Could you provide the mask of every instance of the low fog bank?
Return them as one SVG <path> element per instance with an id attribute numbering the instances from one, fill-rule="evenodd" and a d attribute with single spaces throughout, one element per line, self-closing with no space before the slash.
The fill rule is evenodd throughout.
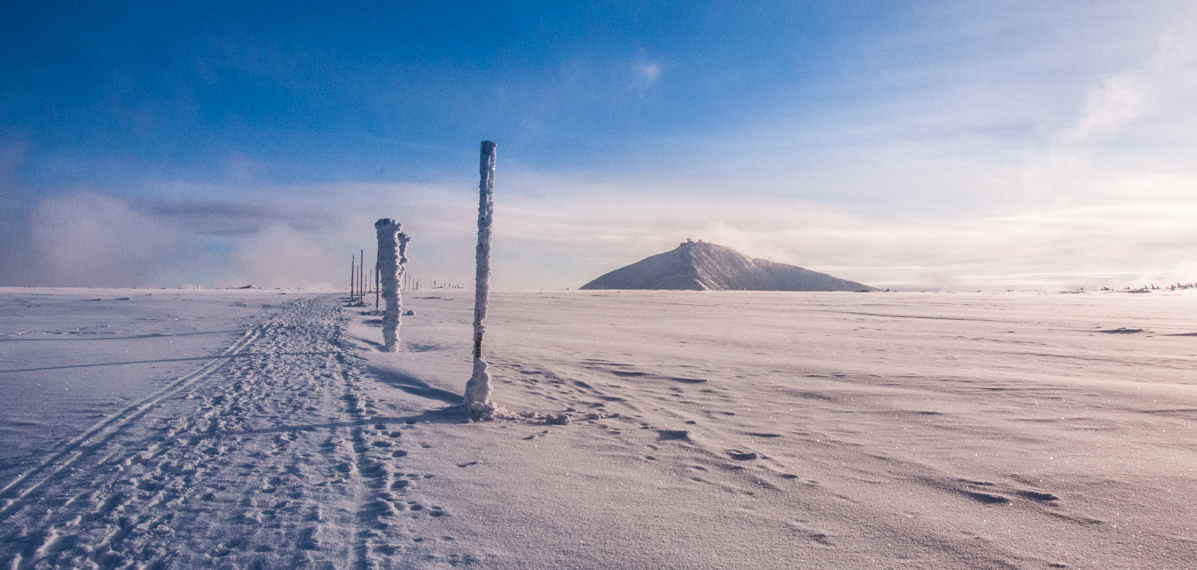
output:
<path id="1" fill-rule="evenodd" d="M 958 219 L 877 219 L 822 205 L 793 203 L 761 198 L 735 203 L 710 198 L 681 205 L 666 198 L 668 191 L 638 197 L 598 186 L 568 197 L 505 195 L 497 203 L 494 282 L 499 290 L 576 288 L 597 276 L 692 238 L 722 244 L 751 256 L 794 265 L 891 290 L 928 291 L 1058 290 L 1160 286 L 1197 280 L 1197 245 L 1169 221 L 1182 211 L 1062 208 L 1044 214 Z M 344 288 L 350 258 L 364 248 L 368 260 L 375 256 L 371 223 L 380 217 L 398 218 L 413 235 L 411 273 L 425 282 L 470 283 L 475 206 L 467 184 L 460 191 L 446 186 L 342 185 L 294 188 L 295 198 L 282 202 L 247 192 L 245 199 L 128 199 L 90 190 L 47 197 L 11 217 L 0 252 L 0 286 L 106 287 L 257 286 L 261 287 Z M 205 194 L 202 189 L 186 188 L 181 195 Z"/>
<path id="2" fill-rule="evenodd" d="M 351 214 L 301 201 L 273 204 L 268 201 L 127 200 L 93 191 L 84 191 L 48 198 L 36 203 L 10 232 L 14 237 L 0 252 L 0 286 L 97 287 L 234 287 L 246 285 L 316 289 L 346 288 L 351 257 L 366 248 L 368 259 L 374 256 L 371 212 L 403 210 L 365 207 Z M 470 254 L 468 245 L 454 244 L 454 236 L 437 240 L 436 231 L 417 223 L 424 231 L 424 255 L 417 267 L 434 280 L 445 281 L 439 260 L 454 258 L 437 250 L 458 245 L 460 258 Z"/>

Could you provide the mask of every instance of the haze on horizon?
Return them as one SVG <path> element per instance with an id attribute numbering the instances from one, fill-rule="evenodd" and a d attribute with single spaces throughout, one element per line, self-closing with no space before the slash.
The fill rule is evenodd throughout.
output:
<path id="1" fill-rule="evenodd" d="M 425 279 L 469 284 L 472 277 L 479 140 L 499 143 L 493 268 L 496 288 L 571 288 L 692 237 L 885 289 L 984 289 L 1122 286 L 1197 281 L 1197 44 L 1197 2 L 1142 2 L 859 2 L 752 3 L 731 8 L 719 2 L 598 4 L 562 3 L 372 4 L 300 3 L 5 3 L 0 15 L 0 285 L 54 286 L 339 286 L 352 253 L 373 250 L 373 220 L 395 217 L 412 237 L 411 272 Z"/>

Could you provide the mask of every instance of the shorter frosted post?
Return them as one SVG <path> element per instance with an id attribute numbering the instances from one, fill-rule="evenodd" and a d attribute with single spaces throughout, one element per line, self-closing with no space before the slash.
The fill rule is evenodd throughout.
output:
<path id="1" fill-rule="evenodd" d="M 405 255 L 409 237 L 401 231 L 402 225 L 391 219 L 380 219 L 375 224 L 378 243 L 378 273 L 381 286 L 381 295 L 385 304 L 383 319 L 384 352 L 396 352 L 398 343 L 398 332 L 401 322 L 401 313 L 402 309 L 399 278 L 406 262 Z"/>
<path id="2" fill-rule="evenodd" d="M 486 414 L 495 410 L 489 400 L 491 392 L 490 376 L 487 371 L 487 364 L 482 358 L 482 341 L 485 328 L 483 324 L 486 315 L 488 300 L 488 283 L 490 272 L 490 243 L 493 207 L 493 195 L 496 157 L 496 146 L 494 142 L 486 141 L 481 144 L 480 173 L 480 200 L 478 224 L 478 244 L 476 250 L 476 291 L 474 320 L 473 369 L 472 377 L 467 383 L 465 393 L 465 403 L 472 414 Z"/>
<path id="3" fill-rule="evenodd" d="M 410 238 L 407 234 L 400 232 L 396 236 L 399 256 L 398 263 L 398 276 L 396 280 L 398 289 L 397 296 L 397 311 L 402 309 L 402 290 L 406 288 L 402 285 L 403 279 L 406 275 L 406 264 L 408 260 L 406 254 Z"/>

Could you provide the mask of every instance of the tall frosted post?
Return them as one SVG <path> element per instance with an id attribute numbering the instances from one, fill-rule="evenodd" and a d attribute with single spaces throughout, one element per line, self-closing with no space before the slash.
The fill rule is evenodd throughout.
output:
<path id="1" fill-rule="evenodd" d="M 487 371 L 487 364 L 482 358 L 482 341 L 485 328 L 483 323 L 486 315 L 488 300 L 488 283 L 490 272 L 490 244 L 493 209 L 493 197 L 496 155 L 496 143 L 484 140 L 481 145 L 480 172 L 481 177 L 478 228 L 478 243 L 476 249 L 476 287 L 474 320 L 473 373 L 466 386 L 465 395 L 465 403 L 473 414 L 482 414 L 492 412 L 495 407 L 488 401 L 491 393 L 490 377 Z"/>
<path id="2" fill-rule="evenodd" d="M 409 237 L 401 232 L 402 225 L 391 219 L 379 219 L 375 224 L 378 243 L 378 273 L 381 284 L 381 295 L 385 303 L 383 322 L 384 352 L 396 352 L 398 343 L 398 332 L 401 322 L 402 305 L 399 279 L 407 261 L 405 256 Z"/>

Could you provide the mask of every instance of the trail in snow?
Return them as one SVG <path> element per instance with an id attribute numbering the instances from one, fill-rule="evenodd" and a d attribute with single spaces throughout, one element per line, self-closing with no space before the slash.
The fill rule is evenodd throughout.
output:
<path id="1" fill-rule="evenodd" d="M 353 358 L 339 347 L 340 300 L 326 296 L 300 299 L 253 328 L 220 355 L 44 454 L 45 459 L 5 484 L 0 495 L 0 558 L 6 568 L 245 567 L 387 567 L 394 556 L 416 561 L 420 548 L 415 529 L 447 513 L 437 505 L 425 504 L 418 491 L 425 474 L 404 470 L 404 435 L 419 426 L 382 423 Z"/>

